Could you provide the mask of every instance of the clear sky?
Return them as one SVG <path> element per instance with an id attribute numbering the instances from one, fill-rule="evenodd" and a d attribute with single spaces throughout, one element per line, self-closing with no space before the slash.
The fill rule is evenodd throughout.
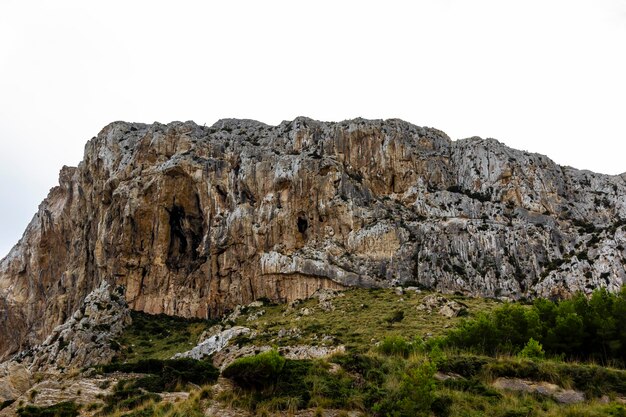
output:
<path id="1" fill-rule="evenodd" d="M 210 125 L 222 117 L 250 118 L 273 124 L 302 115 L 317 119 L 337 121 L 349 118 L 402 118 L 415 124 L 440 128 L 454 139 L 472 136 L 494 137 L 512 147 L 545 154 L 561 164 L 615 175 L 626 169 L 626 0 L 532 0 L 312 1 L 133 1 L 0 0 L 0 258 L 19 238 L 48 190 L 56 184 L 61 165 L 76 165 L 82 158 L 84 143 L 110 121 L 121 120 L 142 122 L 188 120 Z"/>

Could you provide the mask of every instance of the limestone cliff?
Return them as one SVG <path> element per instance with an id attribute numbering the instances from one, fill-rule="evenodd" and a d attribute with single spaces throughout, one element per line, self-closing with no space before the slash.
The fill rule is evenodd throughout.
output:
<path id="1" fill-rule="evenodd" d="M 371 121 L 359 119 L 340 123 L 326 123 L 301 118 L 274 126 L 246 120 L 222 120 L 208 128 L 191 122 L 163 124 L 111 123 L 86 145 L 83 162 L 76 168 L 62 168 L 59 182 L 40 207 L 21 240 L 0 264 L 0 357 L 44 339 L 55 326 L 65 321 L 89 292 L 105 281 L 126 287 L 126 298 L 131 308 L 148 312 L 203 317 L 218 314 L 261 297 L 286 301 L 307 296 L 319 288 L 341 288 L 347 286 L 383 286 L 411 283 L 449 292 L 454 291 L 491 296 L 551 296 L 603 286 L 616 290 L 625 278 L 626 212 L 626 176 L 609 176 L 558 166 L 546 157 L 511 149 L 495 140 L 475 138 L 453 141 L 438 130 L 415 126 L 399 120 Z"/>

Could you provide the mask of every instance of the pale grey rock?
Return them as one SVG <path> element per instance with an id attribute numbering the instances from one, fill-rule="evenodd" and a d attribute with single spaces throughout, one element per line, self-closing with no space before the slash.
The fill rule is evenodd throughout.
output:
<path id="1" fill-rule="evenodd" d="M 243 308 L 241 305 L 237 305 L 233 311 L 222 320 L 224 323 L 233 322 L 237 320 L 242 314 Z"/>
<path id="2" fill-rule="evenodd" d="M 255 301 L 247 305 L 248 308 L 258 308 L 263 307 L 264 303 L 261 301 Z"/>
<path id="3" fill-rule="evenodd" d="M 249 315 L 246 320 L 249 322 L 259 320 L 257 319 L 265 314 L 265 310 L 259 310 L 249 314 Z"/>
<path id="4" fill-rule="evenodd" d="M 23 393 L 27 391 L 33 384 L 33 376 L 29 369 L 23 364 L 13 361 L 8 361 L 0 364 L 0 403 L 18 398 Z"/>
<path id="5" fill-rule="evenodd" d="M 56 327 L 43 343 L 30 350 L 23 351 L 12 359 L 27 365 L 31 372 L 49 372 L 53 369 L 62 370 L 71 370 L 109 362 L 115 354 L 114 341 L 132 321 L 128 307 L 124 298 L 124 291 L 122 287 L 114 289 L 105 281 L 85 298 L 83 305 L 63 325 Z"/>
<path id="6" fill-rule="evenodd" d="M 449 318 L 458 317 L 463 311 L 467 311 L 465 307 L 459 303 L 455 301 L 449 301 L 438 310 L 438 313 L 443 316 Z"/>
<path id="7" fill-rule="evenodd" d="M 310 308 L 301 308 L 299 313 L 303 316 L 308 316 L 314 313 L 313 312 Z"/>
<path id="8" fill-rule="evenodd" d="M 200 360 L 224 349 L 232 339 L 240 335 L 252 335 L 251 329 L 240 326 L 234 326 L 211 336 L 207 339 L 203 341 L 189 351 L 175 354 L 172 358 L 190 358 Z"/>
<path id="9" fill-rule="evenodd" d="M 434 294 L 432 295 L 428 295 L 422 299 L 422 302 L 417 307 L 418 310 L 423 310 L 429 313 L 436 312 L 441 315 L 448 318 L 455 317 L 467 312 L 467 306 L 464 304 L 453 300 L 449 300 L 442 296 Z"/>
<path id="10" fill-rule="evenodd" d="M 86 406 L 92 403 L 99 402 L 103 396 L 109 395 L 118 380 L 110 377 L 88 378 L 78 376 L 69 380 L 56 377 L 48 378 L 41 382 L 33 385 L 16 397 L 16 401 L 10 406 L 0 411 L 0 417 L 13 417 L 17 415 L 17 409 L 21 406 L 31 405 L 41 407 L 46 407 L 66 401 L 72 401 L 82 406 Z"/>
<path id="11" fill-rule="evenodd" d="M 310 359 L 317 359 L 327 357 L 345 352 L 345 346 L 342 345 L 336 346 L 293 345 L 295 346 L 284 346 L 278 347 L 278 352 L 287 359 L 295 359 L 299 360 Z M 212 357 L 213 363 L 218 369 L 223 370 L 230 364 L 237 359 L 244 357 L 251 356 L 271 350 L 273 347 L 266 345 L 261 346 L 249 345 L 240 346 L 234 345 L 230 345 L 219 351 Z"/>
<path id="12" fill-rule="evenodd" d="M 492 383 L 495 388 L 506 390 L 540 395 L 550 397 L 556 401 L 563 404 L 573 404 L 585 401 L 585 396 L 583 392 L 569 389 L 565 389 L 557 385 L 546 382 L 541 382 L 529 381 L 516 378 L 498 378 Z"/>
<path id="13" fill-rule="evenodd" d="M 440 381 L 462 379 L 462 376 L 459 375 L 454 373 L 444 373 L 437 371 L 433 376 L 435 380 Z"/>
<path id="14" fill-rule="evenodd" d="M 337 297 L 343 296 L 343 294 L 339 291 L 331 289 L 318 289 L 310 298 L 318 298 L 318 307 L 323 311 L 327 312 L 334 311 L 335 307 L 331 300 Z"/>
<path id="15" fill-rule="evenodd" d="M 288 359 L 304 360 L 317 359 L 331 356 L 337 354 L 345 353 L 345 346 L 341 345 L 332 347 L 323 346 L 301 345 L 297 345 L 295 346 L 289 346 L 279 347 L 279 353 Z"/>
<path id="16" fill-rule="evenodd" d="M 200 336 L 199 336 L 197 340 L 197 344 L 198 344 L 221 332 L 224 328 L 221 324 L 217 324 L 202 332 Z"/>

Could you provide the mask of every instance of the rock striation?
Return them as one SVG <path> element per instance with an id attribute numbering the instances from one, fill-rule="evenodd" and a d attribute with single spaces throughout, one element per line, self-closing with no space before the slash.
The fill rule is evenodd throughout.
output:
<path id="1" fill-rule="evenodd" d="M 251 120 L 221 120 L 209 128 L 188 121 L 165 124 L 111 123 L 86 144 L 84 159 L 77 168 L 63 167 L 58 186 L 52 189 L 16 246 L 0 264 L 0 358 L 46 339 L 54 327 L 66 321 L 90 292 L 105 282 L 123 286 L 131 309 L 191 317 L 215 316 L 259 298 L 286 301 L 307 297 L 319 289 L 417 285 L 442 291 L 504 297 L 561 296 L 602 286 L 616 291 L 625 280 L 626 232 L 626 176 L 608 176 L 557 165 L 545 156 L 511 149 L 493 139 L 472 138 L 452 141 L 440 130 L 415 126 L 400 120 L 352 120 L 334 124 L 299 118 L 273 127 Z"/>

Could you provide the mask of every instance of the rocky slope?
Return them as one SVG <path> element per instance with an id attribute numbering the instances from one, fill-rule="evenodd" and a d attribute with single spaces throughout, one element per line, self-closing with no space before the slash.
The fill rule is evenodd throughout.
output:
<path id="1" fill-rule="evenodd" d="M 65 374 L 76 372 L 82 368 L 110 362 L 115 353 L 114 341 L 131 321 L 129 309 L 123 297 L 123 288 L 111 289 L 107 283 L 103 281 L 102 285 L 86 296 L 82 304 L 65 323 L 56 327 L 43 343 L 22 351 L 10 360 L 0 364 L 0 403 L 9 400 L 13 400 L 26 392 L 36 381 L 38 374 L 40 379 L 55 380 Z M 46 379 L 40 376 L 46 374 Z"/>
<path id="2" fill-rule="evenodd" d="M 62 168 L 58 186 L 50 191 L 20 241 L 0 264 L 0 357 L 43 340 L 78 307 L 87 294 L 105 281 L 125 287 L 125 296 L 131 308 L 148 312 L 201 317 L 212 316 L 262 297 L 287 301 L 308 296 L 319 288 L 340 289 L 347 286 L 421 285 L 446 292 L 457 291 L 488 296 L 551 296 L 603 286 L 616 290 L 625 278 L 626 214 L 626 176 L 607 176 L 557 165 L 544 156 L 511 149 L 495 140 L 475 138 L 453 141 L 436 129 L 418 127 L 399 120 L 369 121 L 360 119 L 338 123 L 326 123 L 301 118 L 274 126 L 246 120 L 222 120 L 208 128 L 192 122 L 148 125 L 118 122 L 108 125 L 86 145 L 84 159 L 77 168 Z"/>

